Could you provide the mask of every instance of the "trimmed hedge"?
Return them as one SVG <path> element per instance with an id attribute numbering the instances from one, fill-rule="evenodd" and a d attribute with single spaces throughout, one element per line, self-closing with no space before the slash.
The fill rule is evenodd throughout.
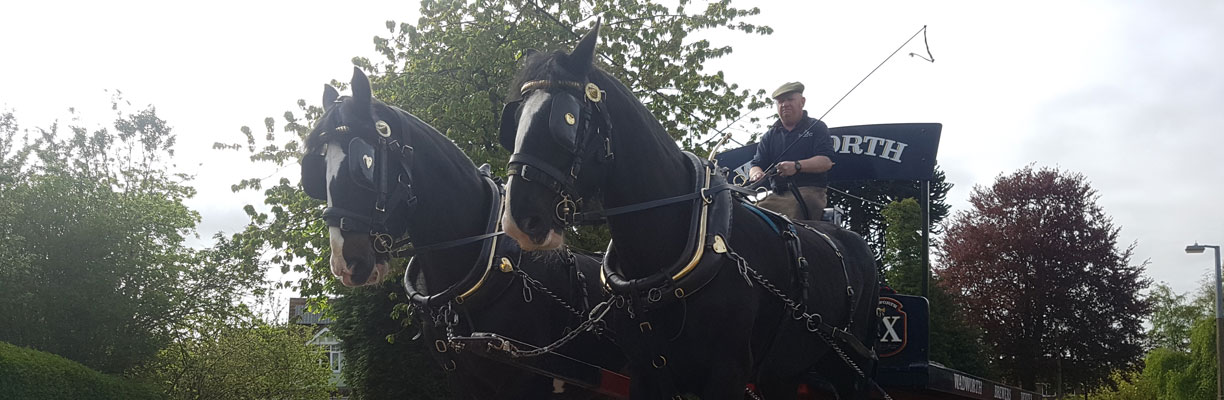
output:
<path id="1" fill-rule="evenodd" d="M 152 386 L 105 374 L 88 368 L 78 363 L 56 355 L 0 342 L 0 399 L 147 399 L 151 400 L 161 398 L 160 392 Z"/>

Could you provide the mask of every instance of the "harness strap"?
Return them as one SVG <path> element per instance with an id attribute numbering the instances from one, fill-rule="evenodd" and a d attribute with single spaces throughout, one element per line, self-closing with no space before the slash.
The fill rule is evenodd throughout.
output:
<path id="1" fill-rule="evenodd" d="M 742 193 L 745 191 L 737 190 L 740 186 L 727 182 L 723 182 L 712 186 L 705 190 L 700 190 L 676 196 L 623 206 L 588 212 L 577 213 L 575 217 L 575 221 L 580 222 L 586 222 L 601 221 L 607 217 L 612 216 L 640 211 L 686 201 L 695 200 L 701 198 L 709 198 L 714 194 L 726 190 L 730 190 Z M 754 192 L 748 191 L 748 193 L 756 193 Z"/>
<path id="2" fill-rule="evenodd" d="M 536 182 L 546 186 L 562 197 L 569 197 L 576 193 L 573 186 L 574 178 L 569 174 L 565 173 L 536 157 L 525 153 L 514 153 L 509 160 L 507 170 L 507 177 L 517 175 L 528 181 Z"/>
<path id="3" fill-rule="evenodd" d="M 677 389 L 675 383 L 674 369 L 669 366 L 669 362 L 663 349 L 666 348 L 663 337 L 655 332 L 652 324 L 644 319 L 638 326 L 638 335 L 642 340 L 638 352 L 640 356 L 636 359 L 650 363 L 649 367 L 641 366 L 650 375 L 654 376 L 661 393 L 667 400 L 683 400 L 684 396 Z"/>
<path id="4" fill-rule="evenodd" d="M 856 337 L 847 330 L 843 329 L 833 329 L 833 337 L 848 345 L 857 353 L 862 356 L 871 360 L 878 360 L 878 357 L 874 350 L 867 347 Z"/>
<path id="5" fill-rule="evenodd" d="M 789 257 L 792 262 L 793 270 L 795 277 L 800 287 L 800 302 L 805 304 L 808 299 L 809 290 L 808 271 L 809 264 L 802 251 L 802 247 L 796 230 L 793 225 L 788 225 L 787 230 L 782 236 L 785 241 Z"/>
<path id="6" fill-rule="evenodd" d="M 750 211 L 757 215 L 760 219 L 766 222 L 775 233 L 781 234 L 781 230 L 773 220 L 765 215 L 758 207 L 750 203 L 746 202 L 740 202 L 740 204 Z"/>
<path id="7" fill-rule="evenodd" d="M 323 211 L 322 216 L 330 225 L 340 228 L 343 231 L 359 231 L 370 232 L 374 231 L 374 227 L 373 222 L 369 216 L 360 214 L 344 209 L 336 207 L 328 207 Z"/>
<path id="8" fill-rule="evenodd" d="M 505 231 L 497 231 L 479 235 L 473 236 L 417 247 L 410 242 L 406 243 L 404 248 L 396 250 L 390 253 L 392 257 L 411 257 L 437 250 L 465 245 L 490 238 L 496 236 L 503 235 Z"/>
<path id="9" fill-rule="evenodd" d="M 822 238 L 831 249 L 833 249 L 841 264 L 845 282 L 847 282 L 846 291 L 846 296 L 850 307 L 849 309 L 850 315 L 854 315 L 858 302 L 854 301 L 855 294 L 853 289 L 849 284 L 850 280 L 848 274 L 848 270 L 842 253 L 830 236 L 822 232 L 812 229 L 811 231 L 815 233 Z M 852 318 L 847 324 L 847 328 L 851 327 L 854 320 Z"/>

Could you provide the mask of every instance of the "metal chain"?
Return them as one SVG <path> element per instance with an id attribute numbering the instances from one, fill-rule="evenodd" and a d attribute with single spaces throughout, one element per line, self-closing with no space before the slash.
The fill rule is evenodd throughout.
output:
<path id="1" fill-rule="evenodd" d="M 726 254 L 740 265 L 741 273 L 745 273 L 760 285 L 775 296 L 782 300 L 785 305 L 792 310 L 791 318 L 797 320 L 805 320 L 807 331 L 815 333 L 831 347 L 834 351 L 861 379 L 869 379 L 859 366 L 852 360 L 845 353 L 835 342 L 835 338 L 815 328 L 822 322 L 822 318 L 819 314 L 806 312 L 806 306 L 793 300 L 754 269 L 750 267 L 744 259 L 732 250 Z M 890 396 L 881 390 L 886 400 L 892 400 Z M 813 228 L 805 226 L 809 229 Z"/>
<path id="2" fill-rule="evenodd" d="M 755 269 L 751 268 L 746 261 L 734 251 L 727 251 L 727 256 L 733 259 L 739 266 L 741 273 L 755 281 L 775 296 L 781 299 L 788 308 L 792 309 L 792 318 L 797 320 L 804 319 L 812 320 L 821 318 L 820 314 L 811 314 L 806 312 L 806 306 L 796 302 L 791 299 L 771 282 L 758 273 Z"/>
<path id="3" fill-rule="evenodd" d="M 450 340 L 458 336 L 455 333 L 455 328 L 459 323 L 459 317 L 458 313 L 454 312 L 453 306 L 453 302 L 448 302 L 442 309 L 443 312 L 442 317 L 444 318 L 446 329 L 446 334 L 449 343 Z"/>
<path id="4" fill-rule="evenodd" d="M 745 390 L 746 394 L 754 400 L 763 400 L 761 396 L 756 393 L 757 392 L 748 387 L 745 387 Z"/>
<path id="5" fill-rule="evenodd" d="M 587 320 L 556 341 L 546 346 L 535 349 L 536 350 L 523 351 L 512 347 L 505 350 L 509 355 L 516 358 L 533 357 L 552 352 L 571 341 L 583 332 L 602 329 L 602 327 L 596 325 L 602 323 L 605 316 L 612 309 L 611 304 L 615 301 L 612 299 L 597 304 L 591 311 Z"/>
<path id="6" fill-rule="evenodd" d="M 833 344 L 834 338 L 829 335 L 822 332 L 817 333 L 827 342 L 828 342 L 834 351 L 846 364 L 850 366 L 855 373 L 861 378 L 867 379 L 865 374 L 845 353 L 840 347 Z"/>
<path id="7" fill-rule="evenodd" d="M 564 308 L 579 318 L 585 317 L 585 315 L 576 309 L 559 296 L 550 290 L 541 282 L 533 278 L 520 268 L 515 270 L 515 273 L 523 279 L 527 286 L 525 286 L 525 290 L 535 289 L 545 293 Z"/>
<path id="8" fill-rule="evenodd" d="M 593 307 L 590 314 L 585 315 L 576 309 L 541 282 L 533 278 L 521 269 L 515 269 L 516 275 L 520 276 L 526 284 L 524 288 L 525 301 L 530 302 L 530 290 L 534 289 L 545 293 L 564 308 L 577 317 L 587 319 L 555 342 L 543 347 L 529 351 L 523 351 L 511 348 L 506 350 L 509 355 L 516 358 L 525 357 L 533 357 L 551 352 L 571 341 L 580 334 L 587 331 L 599 333 L 604 331 L 603 319 L 613 304 L 622 305 L 623 301 L 620 296 L 616 296 Z M 463 345 L 454 340 L 459 337 L 454 334 L 454 326 L 459 324 L 451 306 L 452 302 L 430 311 L 435 326 L 446 326 L 447 345 L 453 348 L 458 348 Z M 593 316 L 598 312 L 598 317 Z M 603 310 L 599 311 L 602 306 Z"/>

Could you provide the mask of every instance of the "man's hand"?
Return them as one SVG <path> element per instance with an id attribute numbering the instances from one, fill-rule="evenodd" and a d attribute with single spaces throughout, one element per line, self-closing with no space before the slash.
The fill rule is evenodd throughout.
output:
<path id="1" fill-rule="evenodd" d="M 750 170 L 749 175 L 749 181 L 754 182 L 759 180 L 764 177 L 764 172 L 761 168 L 757 166 L 753 166 Z"/>
<path id="2" fill-rule="evenodd" d="M 788 177 L 793 175 L 798 172 L 794 161 L 782 161 L 777 164 L 777 169 L 780 175 L 784 177 Z"/>

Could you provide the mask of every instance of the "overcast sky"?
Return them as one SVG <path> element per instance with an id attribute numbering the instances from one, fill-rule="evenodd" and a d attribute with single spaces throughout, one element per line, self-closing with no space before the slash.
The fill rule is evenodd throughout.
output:
<path id="1" fill-rule="evenodd" d="M 934 64 L 906 55 L 911 52 L 925 53 L 920 35 L 824 119 L 831 126 L 909 122 L 938 122 L 944 124 L 938 160 L 954 188 L 947 199 L 957 211 L 965 209 L 971 189 L 1029 164 L 1083 173 L 1099 192 L 1099 203 L 1121 228 L 1120 246 L 1137 243 L 1134 262 L 1149 260 L 1148 275 L 1180 292 L 1192 290 L 1213 265 L 1211 255 L 1185 255 L 1187 243 L 1224 243 L 1224 211 L 1220 202 L 1224 177 L 1217 132 L 1224 130 L 1224 2 L 1204 0 L 1169 1 L 993 2 L 867 2 L 765 1 L 757 3 L 763 12 L 750 21 L 774 27 L 774 35 L 763 37 L 734 33 L 703 35 L 734 46 L 733 54 L 707 65 L 743 87 L 771 91 L 784 81 L 804 81 L 809 112 L 820 115 L 875 66 L 925 24 Z M 23 127 L 45 127 L 58 118 L 66 122 L 68 107 L 76 107 L 90 126 L 108 122 L 109 89 L 118 89 L 137 107 L 153 104 L 179 137 L 180 168 L 197 174 L 198 196 L 188 204 L 203 214 L 200 244 L 217 231 L 235 232 L 246 223 L 240 205 L 262 200 L 258 195 L 238 196 L 228 186 L 252 172 L 241 154 L 210 150 L 213 141 L 240 141 L 240 126 L 262 127 L 262 119 L 294 108 L 297 98 L 318 104 L 323 82 L 349 78 L 352 56 L 376 57 L 371 38 L 386 34 L 385 20 L 415 22 L 418 16 L 416 1 L 358 1 L 68 2 L 24 2 L 6 6 L 0 20 L 0 108 L 14 111 Z M 263 174 L 295 176 L 296 166 Z"/>

